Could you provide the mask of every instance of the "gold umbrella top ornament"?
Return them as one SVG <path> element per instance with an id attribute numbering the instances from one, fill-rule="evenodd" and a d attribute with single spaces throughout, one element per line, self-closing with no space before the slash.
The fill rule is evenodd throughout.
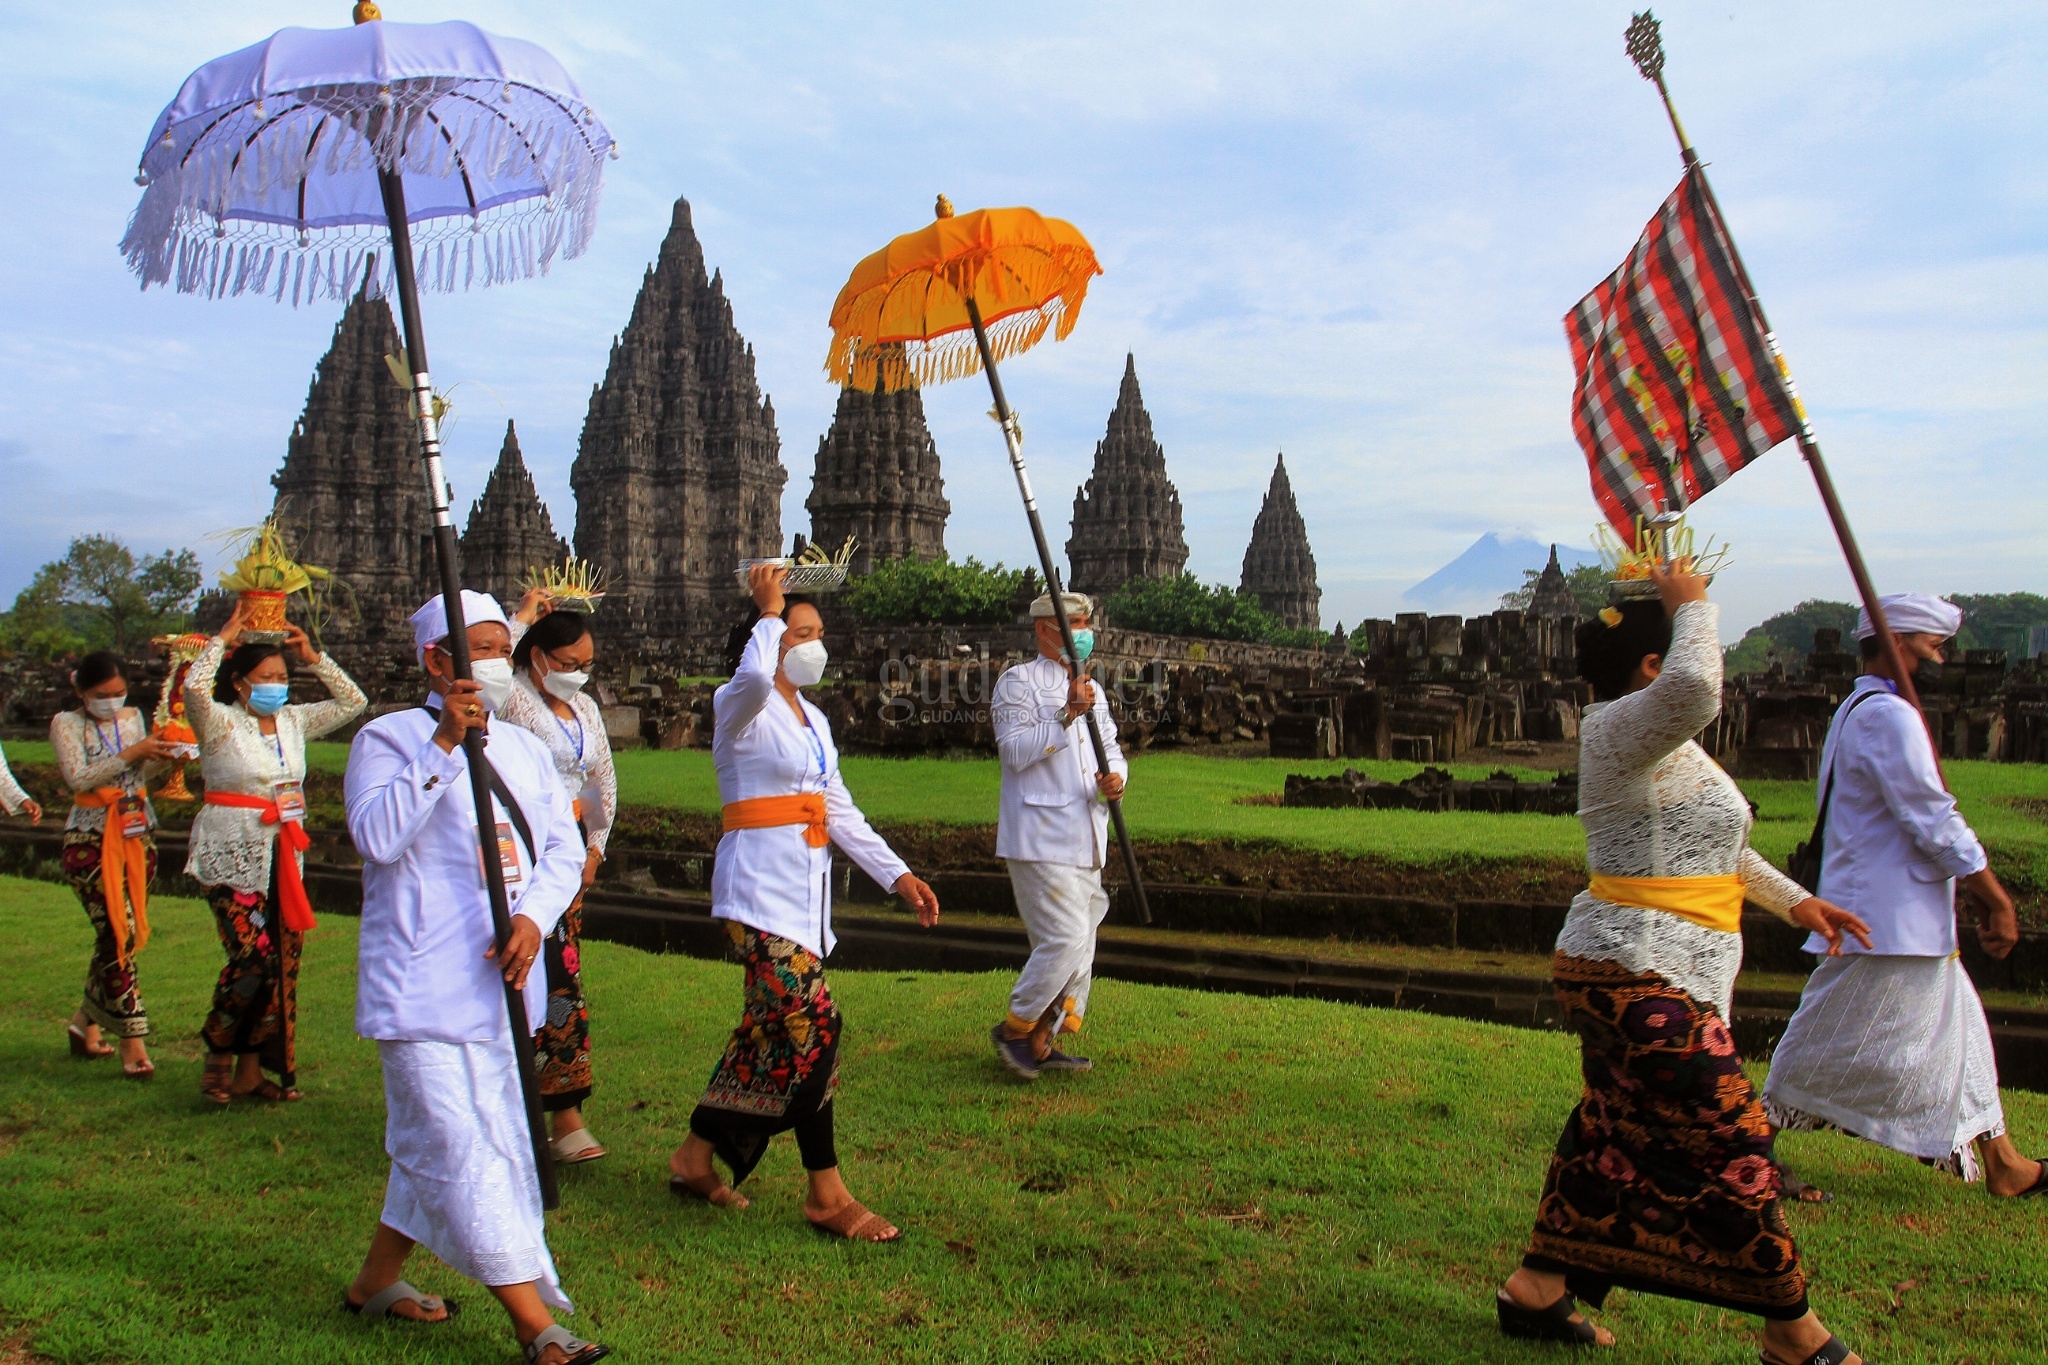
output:
<path id="1" fill-rule="evenodd" d="M 1025 207 L 981 209 L 957 216 L 948 198 L 939 195 L 932 224 L 899 237 L 858 263 L 834 304 L 829 322 L 835 335 L 825 368 L 835 382 L 868 391 L 892 391 L 970 376 L 983 368 L 983 350 L 1000 362 L 1035 346 L 1050 328 L 1063 341 L 1075 326 L 1092 277 L 1102 272 L 1093 248 L 1072 224 Z"/>
<path id="2" fill-rule="evenodd" d="M 1021 425 L 1005 400 L 997 365 L 1035 346 L 1050 331 L 1061 341 L 1072 333 L 1092 279 L 1102 271 L 1093 248 L 1075 226 L 1025 207 L 981 209 L 958 216 L 945 195 L 938 195 L 932 224 L 897 238 L 859 263 L 838 295 L 829 320 L 833 335 L 825 370 L 836 382 L 865 390 L 892 391 L 985 373 L 1027 516 L 1047 588 L 1060 603 L 1061 583 L 1023 458 Z M 1119 800 L 1107 801 L 1141 921 L 1151 920 L 1136 859 Z M 1067 615 L 1055 609 L 1069 668 L 1076 677 L 1085 671 Z M 1085 715 L 1099 771 L 1109 772 L 1106 748 L 1092 710 Z"/>

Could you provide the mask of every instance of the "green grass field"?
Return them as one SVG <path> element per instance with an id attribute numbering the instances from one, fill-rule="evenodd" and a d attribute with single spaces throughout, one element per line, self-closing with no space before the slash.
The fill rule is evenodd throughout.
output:
<path id="1" fill-rule="evenodd" d="M 1136 755 L 1126 813 L 1137 838 L 1261 840 L 1421 866 L 1470 860 L 1540 859 L 1574 864 L 1583 858 L 1583 833 L 1576 817 L 1392 811 L 1291 810 L 1268 804 L 1245 804 L 1247 798 L 1278 796 L 1290 771 L 1326 775 L 1354 766 L 1384 780 L 1402 780 L 1418 770 L 1413 763 L 1219 758 L 1182 751 Z M 881 823 L 993 825 L 997 815 L 1000 767 L 992 757 L 898 759 L 849 756 L 842 763 L 849 787 L 870 817 Z M 2017 892 L 2048 895 L 2048 766 L 1950 761 L 1945 770 L 1966 816 L 1994 851 L 1995 867 Z M 617 755 L 622 802 L 712 812 L 719 806 L 709 752 L 632 750 Z M 1812 782 L 1748 780 L 1741 785 L 1760 810 L 1752 842 L 1779 865 L 1810 832 L 1814 798 Z M 346 746 L 315 743 L 309 753 L 316 769 L 339 773 L 345 765 Z M 16 763 L 50 763 L 47 742 L 12 742 L 7 751 Z M 1484 777 L 1488 765 L 1450 765 L 1459 777 Z M 1510 768 L 1526 778 L 1551 775 Z"/>
<path id="2" fill-rule="evenodd" d="M 588 1112 L 613 1155 L 569 1173 L 549 1234 L 582 1327 L 632 1362 L 1563 1361 L 1561 1353 L 1503 1342 L 1492 1329 L 1491 1285 L 1513 1265 L 1556 1132 L 1578 1089 L 1569 1038 L 1424 1016 L 1103 983 L 1090 1016 L 1096 1073 L 1020 1087 L 999 1075 L 984 1040 L 1008 989 L 1003 977 L 846 972 L 833 977 L 849 1026 L 839 1124 L 841 1152 L 854 1189 L 909 1230 L 901 1246 L 852 1246 L 819 1238 L 802 1225 L 794 1148 L 778 1142 L 740 1214 L 678 1204 L 665 1192 L 665 1163 L 737 1008 L 737 968 L 590 944 L 586 953 L 599 1088 Z M 220 954 L 204 907 L 166 898 L 152 906 L 156 935 L 141 962 L 160 1077 L 148 1087 L 122 1081 L 112 1062 L 72 1063 L 62 1043 L 90 939 L 84 917 L 64 888 L 0 878 L 0 946 L 13 964 L 0 1005 L 0 1186 L 0 1359 L 75 1362 L 503 1362 L 517 1359 L 501 1316 L 482 1294 L 421 1254 L 410 1278 L 470 1307 L 452 1327 L 365 1327 L 335 1308 L 380 1205 L 382 1102 L 374 1048 L 351 1035 L 354 921 L 329 915 L 309 940 L 301 997 L 303 1104 L 215 1109 L 199 1101 L 197 1027 Z M 1905 1160 L 1835 1135 L 1792 1135 L 1786 1154 L 1841 1202 L 1793 1213 L 1821 1314 L 1874 1361 L 2020 1362 L 2048 1356 L 2039 1298 L 2048 1288 L 2048 1206 L 2003 1204 Z M 1614 1361 L 1754 1362 L 1749 1322 L 1688 1304 L 1624 1294 L 1602 1318 L 1623 1339 Z M 2048 1125 L 2048 1098 L 2009 1094 L 2009 1118 L 2030 1147 Z"/>

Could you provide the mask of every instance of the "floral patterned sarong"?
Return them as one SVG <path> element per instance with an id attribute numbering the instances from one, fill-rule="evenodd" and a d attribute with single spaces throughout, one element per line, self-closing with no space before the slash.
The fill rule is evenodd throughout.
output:
<path id="1" fill-rule="evenodd" d="M 1545 1184 L 1526 1265 L 1566 1276 L 1572 1294 L 1597 1308 L 1612 1286 L 1662 1294 L 1787 1321 L 1807 1312 L 1805 1276 L 1778 1201 L 1780 1180 L 1772 1156 L 1772 1131 L 1723 1018 L 1656 974 L 1560 953 L 1553 958 L 1553 975 L 1566 1025 L 1580 1037 L 1585 1089 L 1559 1140 Z"/>

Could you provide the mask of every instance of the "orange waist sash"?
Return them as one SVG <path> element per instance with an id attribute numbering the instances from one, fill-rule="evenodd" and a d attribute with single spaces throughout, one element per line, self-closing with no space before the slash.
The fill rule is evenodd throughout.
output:
<path id="1" fill-rule="evenodd" d="M 825 797 L 820 793 L 801 793 L 788 795 L 752 798 L 723 804 L 722 823 L 724 831 L 798 825 L 805 826 L 804 835 L 806 844 L 814 848 L 824 847 L 830 842 L 827 831 Z"/>
<path id="2" fill-rule="evenodd" d="M 309 849 L 310 840 L 302 821 L 283 821 L 276 803 L 261 797 L 209 790 L 204 795 L 205 803 L 212 805 L 262 811 L 262 824 L 278 826 L 278 838 L 282 847 L 275 852 L 278 862 L 278 897 L 284 928 L 303 933 L 317 926 L 296 855 Z"/>
<path id="3" fill-rule="evenodd" d="M 148 858 L 143 839 L 124 836 L 116 807 L 126 794 L 122 788 L 112 786 L 74 795 L 74 805 L 105 810 L 101 855 L 102 885 L 110 927 L 115 940 L 118 961 L 126 967 L 133 953 L 139 953 L 150 939 L 147 917 Z M 133 929 L 130 933 L 129 909 L 132 905 Z"/>
<path id="4" fill-rule="evenodd" d="M 1663 911 L 1715 930 L 1732 933 L 1740 930 L 1743 901 L 1742 879 L 1736 874 L 1683 877 L 1622 877 L 1593 873 L 1588 890 L 1592 896 L 1614 904 Z"/>

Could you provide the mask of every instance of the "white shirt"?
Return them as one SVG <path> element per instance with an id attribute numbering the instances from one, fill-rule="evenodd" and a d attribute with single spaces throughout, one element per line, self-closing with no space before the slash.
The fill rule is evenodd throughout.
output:
<path id="1" fill-rule="evenodd" d="M 1834 782 L 1824 839 L 1820 896 L 1864 918 L 1871 931 L 1875 954 L 1945 956 L 1957 950 L 1954 879 L 1983 870 L 1988 865 L 1983 846 L 1960 815 L 1953 797 L 1943 787 L 1923 720 L 1884 678 L 1865 674 L 1837 714 L 1824 748 L 1816 801 L 1832 768 Z M 1842 952 L 1866 952 L 1857 941 L 1844 937 Z M 1817 936 L 1807 941 L 1808 952 L 1826 951 Z M 1848 712 L 1858 695 L 1880 693 Z"/>
<path id="2" fill-rule="evenodd" d="M 264 735 L 258 718 L 238 702 L 222 705 L 212 698 L 215 677 L 225 655 L 225 643 L 216 635 L 186 673 L 185 713 L 201 748 L 201 767 L 206 791 L 274 799 L 279 782 L 303 784 L 306 775 L 305 744 L 351 721 L 365 707 L 365 696 L 331 656 L 322 655 L 313 670 L 331 694 L 329 701 L 284 707 L 275 714 L 276 734 Z M 193 819 L 186 873 L 204 887 L 224 885 L 260 896 L 268 892 L 280 824 L 263 824 L 263 813 L 251 808 L 202 804 Z"/>
<path id="3" fill-rule="evenodd" d="M 413 708 L 374 719 L 354 739 L 345 779 L 346 822 L 364 863 L 356 1023 L 359 1035 L 378 1040 L 468 1043 L 502 1037 L 508 1025 L 499 965 L 483 956 L 495 940 L 465 752 L 445 753 L 432 738 L 438 717 L 427 709 Z M 518 880 L 507 887 L 511 911 L 529 919 L 545 936 L 581 888 L 584 848 L 546 748 L 532 734 L 512 724 L 494 723 L 489 729 L 488 757 L 521 807 L 533 835 L 537 858 L 531 857 L 496 796 L 490 802 L 518 860 Z M 546 975 L 536 962 L 523 991 L 529 1022 L 537 1026 L 545 1017 Z"/>
<path id="4" fill-rule="evenodd" d="M 852 800 L 838 769 L 838 754 L 823 712 L 798 696 L 807 724 L 803 724 L 774 684 L 785 621 L 766 615 L 756 623 L 735 676 L 714 694 L 715 729 L 712 750 L 722 804 L 761 797 L 823 793 L 829 839 L 881 886 L 890 889 L 910 869 L 873 830 Z M 712 882 L 713 914 L 798 943 L 822 958 L 835 944 L 830 922 L 830 847 L 810 847 L 801 824 L 726 831 L 717 847 Z"/>
<path id="5" fill-rule="evenodd" d="M 5 759 L 4 752 L 0 752 L 0 806 L 10 815 L 16 814 L 29 798 L 29 794 L 21 787 L 13 776 Z"/>
<path id="6" fill-rule="evenodd" d="M 1068 698 L 1069 676 L 1064 662 L 1040 655 L 1003 671 L 993 687 L 991 713 L 1002 773 L 996 853 L 998 857 L 1097 868 L 1104 864 L 1108 835 L 1108 811 L 1096 784 L 1097 765 L 1085 718 L 1063 726 L 1058 715 Z M 1121 752 L 1104 685 L 1097 681 L 1092 710 L 1101 731 L 1111 772 L 1128 779 L 1129 766 Z"/>

